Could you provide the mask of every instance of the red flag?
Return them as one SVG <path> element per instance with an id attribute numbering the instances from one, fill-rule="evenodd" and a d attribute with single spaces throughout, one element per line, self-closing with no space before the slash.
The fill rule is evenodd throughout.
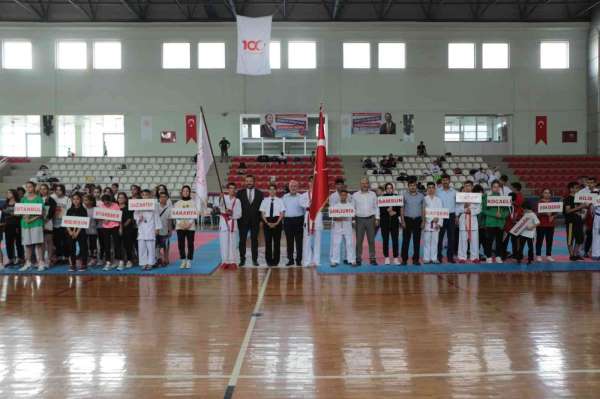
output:
<path id="1" fill-rule="evenodd" d="M 318 139 L 316 151 L 315 166 L 313 178 L 313 185 L 309 215 L 311 230 L 314 228 L 314 222 L 317 216 L 318 212 L 322 210 L 328 199 L 329 192 L 328 185 L 328 177 L 327 158 L 325 140 L 323 106 L 321 105 L 319 116 L 319 120 Z"/>
<path id="2" fill-rule="evenodd" d="M 186 115 L 185 117 L 186 129 L 186 142 L 187 144 L 190 140 L 194 140 L 196 143 L 197 141 L 197 122 L 196 115 Z"/>
<path id="3" fill-rule="evenodd" d="M 541 141 L 545 143 L 546 145 L 548 144 L 547 135 L 547 116 L 536 116 L 536 129 L 535 144 L 539 143 Z"/>

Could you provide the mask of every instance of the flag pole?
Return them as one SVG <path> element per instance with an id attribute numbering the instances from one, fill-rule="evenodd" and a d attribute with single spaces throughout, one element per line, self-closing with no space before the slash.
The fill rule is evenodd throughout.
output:
<path id="1" fill-rule="evenodd" d="M 223 189 L 222 184 L 216 159 L 215 158 L 211 140 L 208 128 L 205 117 L 204 111 L 202 106 L 200 106 L 201 115 L 204 128 L 206 132 L 207 137 L 210 151 L 213 161 L 218 182 L 219 188 L 219 193 L 223 193 Z"/>

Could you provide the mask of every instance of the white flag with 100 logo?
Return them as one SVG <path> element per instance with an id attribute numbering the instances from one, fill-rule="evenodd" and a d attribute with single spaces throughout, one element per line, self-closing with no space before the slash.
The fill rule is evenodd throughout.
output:
<path id="1" fill-rule="evenodd" d="M 271 73 L 270 63 L 269 46 L 271 39 L 272 16 L 254 18 L 237 15 L 237 31 L 238 41 L 237 64 L 237 73 L 248 75 L 266 75 Z"/>

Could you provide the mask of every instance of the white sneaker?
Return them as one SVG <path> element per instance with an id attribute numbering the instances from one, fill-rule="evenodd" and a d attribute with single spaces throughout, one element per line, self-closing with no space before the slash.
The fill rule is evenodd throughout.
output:
<path id="1" fill-rule="evenodd" d="M 28 271 L 31 267 L 32 266 L 30 262 L 26 262 L 19 270 L 20 271 Z"/>
<path id="2" fill-rule="evenodd" d="M 112 266 L 110 262 L 106 262 L 104 267 L 103 269 L 104 271 L 108 271 L 112 270 Z"/>
<path id="3" fill-rule="evenodd" d="M 547 256 L 546 259 L 547 262 L 555 262 L 555 259 L 551 256 Z"/>
<path id="4" fill-rule="evenodd" d="M 44 271 L 45 269 L 45 268 L 44 264 L 42 264 L 40 263 L 37 268 L 38 271 Z"/>
<path id="5" fill-rule="evenodd" d="M 501 257 L 496 257 L 496 263 L 501 264 L 503 263 L 503 259 L 502 261 Z"/>
<path id="6" fill-rule="evenodd" d="M 180 269 L 186 269 L 187 260 L 181 260 Z"/>
<path id="7" fill-rule="evenodd" d="M 486 259 L 486 263 L 490 264 L 493 263 L 493 259 L 494 258 L 490 257 Z"/>
<path id="8" fill-rule="evenodd" d="M 537 256 L 536 258 L 536 262 L 542 262 L 542 257 L 541 256 Z"/>
<path id="9" fill-rule="evenodd" d="M 130 261 L 129 260 L 126 264 L 126 268 L 128 269 L 132 267 L 133 265 L 134 264 Z"/>
<path id="10" fill-rule="evenodd" d="M 388 257 L 386 257 L 384 261 L 385 266 L 386 265 L 389 265 L 390 263 L 390 258 Z"/>
<path id="11" fill-rule="evenodd" d="M 399 258 L 395 257 L 397 258 L 394 258 L 393 264 L 395 265 L 399 265 L 400 263 L 400 262 Z"/>
<path id="12" fill-rule="evenodd" d="M 191 268 L 191 262 L 192 264 L 191 260 L 187 260 L 186 264 L 186 268 L 189 269 Z"/>

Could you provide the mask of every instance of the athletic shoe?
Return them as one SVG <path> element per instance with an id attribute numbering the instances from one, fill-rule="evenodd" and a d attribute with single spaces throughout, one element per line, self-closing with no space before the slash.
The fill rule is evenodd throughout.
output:
<path id="1" fill-rule="evenodd" d="M 186 264 L 186 268 L 189 269 L 191 269 L 192 263 L 192 261 L 191 260 L 187 260 Z"/>
<path id="2" fill-rule="evenodd" d="M 24 271 L 28 271 L 32 266 L 30 262 L 27 262 L 18 270 L 22 272 Z"/>
<path id="3" fill-rule="evenodd" d="M 493 263 L 493 258 L 490 257 L 486 259 L 486 263 L 490 264 Z"/>
<path id="4" fill-rule="evenodd" d="M 110 262 L 106 262 L 104 267 L 103 270 L 106 271 L 110 271 L 112 268 L 112 266 Z"/>
<path id="5" fill-rule="evenodd" d="M 546 259 L 547 262 L 555 262 L 555 259 L 551 256 L 547 256 Z"/>
<path id="6" fill-rule="evenodd" d="M 38 271 L 44 271 L 45 269 L 45 268 L 44 264 L 39 264 L 37 268 Z"/>
<path id="7" fill-rule="evenodd" d="M 181 260 L 180 267 L 180 269 L 185 269 L 186 267 L 187 260 Z"/>
<path id="8" fill-rule="evenodd" d="M 70 265 L 69 267 L 69 271 L 72 272 L 76 272 L 77 270 L 75 266 L 76 265 Z"/>
<path id="9" fill-rule="evenodd" d="M 126 268 L 131 268 L 133 265 L 134 264 L 130 261 L 129 260 L 126 264 Z"/>
<path id="10" fill-rule="evenodd" d="M 125 268 L 124 264 L 122 261 L 118 263 L 117 269 L 119 271 L 123 271 Z"/>
<path id="11" fill-rule="evenodd" d="M 496 263 L 501 264 L 503 263 L 503 261 L 501 257 L 496 257 Z"/>
<path id="12" fill-rule="evenodd" d="M 393 264 L 395 265 L 399 265 L 400 263 L 400 262 L 399 258 L 394 258 Z"/>
<path id="13" fill-rule="evenodd" d="M 387 256 L 384 260 L 384 264 L 387 265 L 391 264 L 390 263 L 390 258 L 388 257 Z"/>
<path id="14" fill-rule="evenodd" d="M 439 264 L 442 263 L 438 260 L 435 260 L 431 263 L 435 264 Z"/>
<path id="15" fill-rule="evenodd" d="M 375 258 L 371 258 L 373 259 L 370 259 L 370 264 L 375 266 L 378 265 L 378 264 Z"/>
<path id="16" fill-rule="evenodd" d="M 331 263 L 331 265 L 329 266 L 333 267 L 337 267 L 337 263 Z"/>
<path id="17" fill-rule="evenodd" d="M 537 262 L 542 262 L 542 257 L 541 256 L 537 256 L 536 259 Z"/>

